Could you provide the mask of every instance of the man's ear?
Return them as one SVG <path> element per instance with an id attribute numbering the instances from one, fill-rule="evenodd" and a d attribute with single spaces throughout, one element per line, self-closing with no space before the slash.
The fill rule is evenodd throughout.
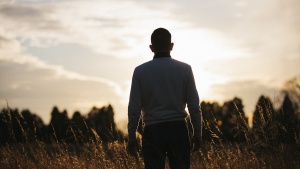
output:
<path id="1" fill-rule="evenodd" d="M 153 45 L 149 45 L 149 49 L 150 48 L 152 52 L 154 52 L 154 48 Z"/>
<path id="2" fill-rule="evenodd" d="M 170 51 L 172 51 L 174 44 L 175 43 L 171 43 L 170 46 Z"/>

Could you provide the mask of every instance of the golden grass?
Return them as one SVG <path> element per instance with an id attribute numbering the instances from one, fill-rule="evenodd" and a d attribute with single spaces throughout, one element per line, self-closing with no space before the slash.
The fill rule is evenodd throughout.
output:
<path id="1" fill-rule="evenodd" d="M 127 154 L 126 149 L 126 142 L 102 143 L 99 136 L 96 141 L 85 143 L 59 143 L 47 144 L 37 140 L 26 141 L 25 143 L 16 143 L 0 145 L 0 169 L 13 168 L 36 168 L 75 169 L 79 168 L 100 169 L 137 169 L 144 168 L 143 159 L 141 155 L 134 157 Z M 272 139 L 265 139 L 261 138 L 257 139 L 258 135 L 251 133 L 248 125 L 244 124 L 239 127 L 239 131 L 245 134 L 246 141 L 239 143 L 222 142 L 216 135 L 215 137 L 221 141 L 211 142 L 206 142 L 199 151 L 191 153 L 191 169 L 206 168 L 217 168 L 228 169 L 239 168 L 243 169 L 248 168 L 280 168 L 295 169 L 300 168 L 300 147 L 299 140 L 292 144 L 286 143 L 274 142 L 277 144 L 272 144 L 277 137 L 277 132 L 278 126 L 271 128 Z M 213 136 L 214 134 L 208 126 L 204 124 Z M 26 136 L 26 132 L 22 130 L 24 136 Z M 261 134 L 267 136 L 266 132 Z M 166 168 L 170 167 L 166 163 Z M 218 128 L 217 124 L 215 127 Z"/>
<path id="2" fill-rule="evenodd" d="M 105 169 L 110 168 L 115 169 L 138 168 L 143 168 L 143 160 L 141 156 L 135 157 L 129 156 L 125 149 L 125 143 L 116 143 L 100 144 L 96 143 L 82 144 L 66 144 L 62 143 L 58 144 L 45 144 L 41 142 L 26 144 L 13 144 L 0 147 L 0 164 L 1 168 L 73 168 L 101 168 Z M 253 168 L 300 168 L 300 146 L 283 144 L 275 148 L 265 148 L 261 147 L 257 148 L 249 145 L 237 144 L 217 144 L 208 143 L 203 145 L 200 151 L 191 153 L 191 168 Z"/>

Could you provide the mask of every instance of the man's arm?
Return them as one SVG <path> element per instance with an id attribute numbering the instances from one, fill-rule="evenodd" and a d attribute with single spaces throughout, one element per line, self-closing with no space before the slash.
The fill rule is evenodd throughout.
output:
<path id="1" fill-rule="evenodd" d="M 137 69 L 135 69 L 133 74 L 131 87 L 129 103 L 128 108 L 128 136 L 129 142 L 135 142 L 136 140 L 136 132 L 139 121 L 141 115 L 142 101 L 141 88 L 140 81 L 140 77 L 138 73 Z"/>
<path id="2" fill-rule="evenodd" d="M 202 140 L 202 115 L 199 103 L 199 98 L 195 83 L 193 72 L 191 67 L 189 67 L 189 74 L 187 88 L 187 97 L 186 95 L 187 104 L 190 115 L 190 116 L 194 131 L 194 138 L 192 139 L 200 141 Z"/>

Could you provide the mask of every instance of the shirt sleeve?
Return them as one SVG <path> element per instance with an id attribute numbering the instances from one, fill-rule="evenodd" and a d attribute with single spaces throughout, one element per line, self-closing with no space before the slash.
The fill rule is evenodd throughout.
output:
<path id="1" fill-rule="evenodd" d="M 190 116 L 194 131 L 194 137 L 200 138 L 201 140 L 202 136 L 202 113 L 201 111 L 199 98 L 195 83 L 193 72 L 191 67 L 189 65 L 189 74 L 187 88 L 187 94 L 186 98 L 187 102 L 187 106 L 189 111 Z"/>
<path id="2" fill-rule="evenodd" d="M 128 111 L 128 134 L 129 140 L 135 140 L 136 138 L 136 132 L 139 121 L 141 115 L 142 101 L 142 96 L 140 78 L 139 74 L 136 67 L 133 74 L 131 87 L 129 100 Z"/>

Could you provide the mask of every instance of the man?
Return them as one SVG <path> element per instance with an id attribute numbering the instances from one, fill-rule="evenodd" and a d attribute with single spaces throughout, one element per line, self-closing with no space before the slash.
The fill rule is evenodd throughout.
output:
<path id="1" fill-rule="evenodd" d="M 200 148 L 202 134 L 201 129 L 202 125 L 201 121 L 202 119 L 198 94 L 195 84 L 193 73 L 190 65 L 171 58 L 170 53 L 174 45 L 171 41 L 171 35 L 169 31 L 163 28 L 158 28 L 152 32 L 150 49 L 155 54 L 152 60 L 141 65 L 135 68 L 133 75 L 128 110 L 128 134 L 129 139 L 127 149 L 129 154 L 134 155 L 139 148 L 136 136 L 136 130 L 141 116 L 145 125 L 142 140 L 142 151 L 144 159 L 145 169 L 163 169 L 165 166 L 165 160 L 167 156 L 169 160 L 169 164 L 172 169 L 177 168 L 190 168 L 190 142 L 186 119 L 189 114 L 184 110 L 187 104 L 194 132 L 192 143 L 195 151 Z"/>

